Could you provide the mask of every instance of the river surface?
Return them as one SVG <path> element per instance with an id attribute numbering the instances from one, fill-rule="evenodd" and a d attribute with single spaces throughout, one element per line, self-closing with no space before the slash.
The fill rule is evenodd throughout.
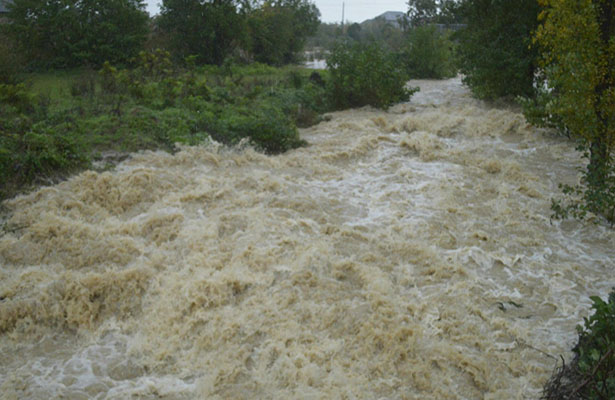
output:
<path id="1" fill-rule="evenodd" d="M 531 127 L 516 111 L 494 108 L 472 99 L 458 79 L 443 81 L 415 81 L 423 89 L 409 101 L 384 112 L 368 108 L 332 113 L 330 120 L 300 132 L 311 145 L 279 156 L 266 156 L 247 148 L 229 150 L 215 144 L 184 148 L 173 156 L 159 151 L 136 154 L 109 172 L 86 171 L 62 183 L 7 201 L 6 224 L 0 236 L 0 398 L 10 399 L 535 399 L 559 360 L 576 341 L 575 327 L 590 310 L 590 295 L 606 296 L 614 284 L 615 234 L 601 224 L 550 221 L 550 199 L 558 193 L 557 182 L 575 183 L 580 160 L 571 143 Z"/>

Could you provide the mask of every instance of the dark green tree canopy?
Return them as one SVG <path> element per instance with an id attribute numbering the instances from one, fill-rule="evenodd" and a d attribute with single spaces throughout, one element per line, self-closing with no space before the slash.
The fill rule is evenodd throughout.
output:
<path id="1" fill-rule="evenodd" d="M 215 0 L 211 1 L 189 0 L 163 0 L 158 24 L 161 29 L 170 35 L 173 53 L 183 58 L 189 55 L 197 55 L 199 62 L 220 65 L 238 43 L 243 39 L 245 22 L 244 8 L 240 7 L 242 2 L 231 0 Z"/>
<path id="2" fill-rule="evenodd" d="M 107 60 L 115 63 L 127 61 L 139 51 L 145 40 L 148 30 L 148 15 L 141 0 L 13 0 L 12 4 L 8 4 L 9 9 L 7 30 L 21 46 L 29 61 L 39 67 L 72 67 L 86 65 L 98 66 Z"/>
<path id="3" fill-rule="evenodd" d="M 460 1 L 456 0 L 408 0 L 408 16 L 410 20 L 410 25 L 414 27 L 432 23 L 443 24 L 453 24 L 461 22 L 461 16 L 459 12 Z"/>
<path id="4" fill-rule="evenodd" d="M 267 0 L 255 6 L 248 19 L 249 48 L 256 61 L 277 65 L 286 64 L 297 60 L 297 55 L 303 48 L 308 37 L 316 33 L 319 23 L 320 12 L 310 0 Z"/>
<path id="5" fill-rule="evenodd" d="M 531 45 L 531 35 L 538 25 L 539 6 L 536 0 L 465 0 L 461 5 L 461 14 L 468 26 L 458 33 L 460 70 L 465 76 L 464 81 L 478 97 L 489 99 L 511 96 L 532 96 L 534 76 L 536 68 L 537 49 Z"/>
<path id="6" fill-rule="evenodd" d="M 297 53 L 302 50 L 308 36 L 315 33 L 319 23 L 319 12 L 315 5 L 307 0 L 214 0 L 210 1 L 192 0 L 163 0 L 161 14 L 157 21 L 159 28 L 170 36 L 173 52 L 182 58 L 191 55 L 197 55 L 199 63 L 220 64 L 237 49 L 243 50 L 257 61 L 278 65 L 295 61 Z"/>

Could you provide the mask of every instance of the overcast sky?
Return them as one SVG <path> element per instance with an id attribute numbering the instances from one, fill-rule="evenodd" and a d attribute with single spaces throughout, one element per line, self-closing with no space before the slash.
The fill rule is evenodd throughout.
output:
<path id="1" fill-rule="evenodd" d="M 342 18 L 342 3 L 345 2 L 345 20 L 351 22 L 361 22 L 379 15 L 386 11 L 407 11 L 407 0 L 382 0 L 378 1 L 358 0 L 315 0 L 314 2 L 321 12 L 321 21 L 326 22 L 340 22 Z M 160 4 L 163 0 L 146 0 L 150 14 L 154 14 L 158 13 Z"/>

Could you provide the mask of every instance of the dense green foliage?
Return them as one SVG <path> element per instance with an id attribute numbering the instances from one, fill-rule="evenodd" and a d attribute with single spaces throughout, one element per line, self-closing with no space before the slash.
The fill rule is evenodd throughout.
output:
<path id="1" fill-rule="evenodd" d="M 615 223 L 615 165 L 612 154 L 615 143 L 615 6 L 612 1 L 600 0 L 588 0 L 578 1 L 568 0 L 546 1 L 541 2 L 545 8 L 541 16 L 542 24 L 536 31 L 535 40 L 541 51 L 541 63 L 544 73 L 544 80 L 539 87 L 544 87 L 537 101 L 532 103 L 526 102 L 526 113 L 535 123 L 558 127 L 577 140 L 580 148 L 588 161 L 580 186 L 564 186 L 565 200 L 554 201 L 553 206 L 556 217 L 583 217 L 589 212 L 605 216 L 611 224 Z"/>
<path id="2" fill-rule="evenodd" d="M 247 47 L 256 61 L 274 65 L 282 65 L 297 61 L 298 54 L 304 47 L 307 37 L 315 33 L 319 24 L 319 11 L 314 4 L 306 0 L 267 0 L 262 5 L 251 12 L 248 16 L 248 39 L 249 43 Z"/>
<path id="3" fill-rule="evenodd" d="M 98 66 L 107 60 L 116 63 L 126 61 L 138 52 L 146 39 L 148 16 L 144 9 L 144 3 L 140 0 L 14 0 L 9 6 L 8 19 L 10 23 L 4 27 L 8 33 L 20 46 L 28 61 L 38 68 L 72 67 L 85 65 Z"/>
<path id="4" fill-rule="evenodd" d="M 221 65 L 230 58 L 279 65 L 296 61 L 305 44 L 307 37 L 315 32 L 319 23 L 319 11 L 310 0 L 162 0 L 160 15 L 150 21 L 142 0 L 15 0 L 9 7 L 8 24 L 0 27 L 19 47 L 18 52 L 24 55 L 30 66 L 39 70 L 49 68 L 99 67 L 106 61 L 116 64 L 125 64 L 141 50 L 163 47 L 172 52 L 176 61 L 182 62 L 186 57 L 194 55 L 196 63 Z M 4 66 L 9 64 L 2 61 L 0 65 L 0 76 Z"/>
<path id="5" fill-rule="evenodd" d="M 594 313 L 590 318 L 584 318 L 584 327 L 578 327 L 579 333 L 579 341 L 574 351 L 577 356 L 577 366 L 581 374 L 591 377 L 582 389 L 586 396 L 591 399 L 611 398 L 615 397 L 615 290 L 610 294 L 607 302 L 596 296 L 592 297 Z"/>
<path id="6" fill-rule="evenodd" d="M 408 76 L 413 79 L 438 79 L 449 78 L 455 76 L 457 72 L 454 56 L 453 42 L 450 39 L 450 33 L 446 31 L 441 32 L 433 25 L 416 27 L 408 32 L 408 38 L 406 44 L 400 53 L 400 61 L 405 66 Z"/>
<path id="7" fill-rule="evenodd" d="M 462 17 L 459 11 L 460 2 L 456 0 L 408 0 L 408 14 L 410 25 L 415 27 L 433 23 L 442 24 L 453 24 L 462 22 Z"/>
<path id="8" fill-rule="evenodd" d="M 537 17 L 539 12 L 539 6 L 536 0 L 466 0 L 461 3 L 460 13 L 467 27 L 459 32 L 457 36 L 459 41 L 458 52 L 460 70 L 464 75 L 464 81 L 478 98 L 489 99 L 511 96 L 532 96 L 534 91 L 533 85 L 536 68 L 537 49 L 531 45 L 531 35 L 538 25 Z"/>
<path id="9" fill-rule="evenodd" d="M 414 22 L 410 24 L 409 19 L 400 17 L 394 22 L 381 18 L 376 18 L 359 23 L 353 23 L 348 25 L 330 24 L 321 24 L 315 36 L 309 39 L 308 44 L 322 55 L 322 50 L 332 51 L 341 43 L 360 43 L 364 45 L 374 45 L 396 56 L 398 62 L 406 72 L 408 79 L 440 79 L 454 77 L 457 72 L 457 68 L 455 56 L 455 44 L 451 29 L 460 27 L 457 25 L 449 26 L 460 21 L 460 17 L 457 11 L 459 2 L 451 0 L 418 0 L 409 2 L 410 9 L 409 13 Z"/>
<path id="10" fill-rule="evenodd" d="M 0 198 L 8 196 L 32 183 L 48 182 L 87 165 L 104 153 L 120 154 L 145 149 L 162 149 L 173 152 L 176 143 L 197 144 L 211 139 L 230 145 L 246 140 L 262 151 L 276 153 L 303 145 L 296 128 L 318 122 L 320 113 L 326 111 L 325 88 L 308 80 L 309 71 L 291 69 L 287 71 L 261 65 L 196 68 L 177 70 L 170 61 L 168 53 L 160 51 L 151 54 L 142 53 L 133 61 L 134 69 L 120 69 L 106 62 L 98 72 L 85 71 L 44 78 L 53 84 L 35 82 L 33 86 L 46 87 L 50 90 L 30 89 L 24 84 L 0 84 Z M 61 89 L 50 91 L 62 79 L 66 79 Z"/>
<path id="11" fill-rule="evenodd" d="M 218 0 L 207 2 L 196 0 L 163 0 L 161 4 L 161 11 L 157 23 L 162 30 L 170 35 L 173 53 L 181 59 L 190 55 L 197 55 L 199 63 L 221 65 L 224 60 L 243 39 L 245 34 L 245 14 L 239 9 L 240 2 L 235 0 Z"/>
<path id="12" fill-rule="evenodd" d="M 262 1 L 218 0 L 207 2 L 196 0 L 163 0 L 161 14 L 156 21 L 157 27 L 170 38 L 170 49 L 180 60 L 189 55 L 198 55 L 198 63 L 221 65 L 229 57 L 237 56 L 245 60 L 253 60 L 273 65 L 281 65 L 296 61 L 305 44 L 307 37 L 315 33 L 319 23 L 319 12 L 315 5 L 308 0 L 266 0 Z"/>
<path id="13" fill-rule="evenodd" d="M 587 168 L 580 170 L 582 175 L 578 185 L 559 185 L 564 198 L 552 199 L 551 207 L 554 219 L 565 219 L 569 218 L 584 219 L 591 214 L 603 216 L 611 226 L 615 225 L 615 163 L 611 153 L 603 160 L 594 155 L 593 162 L 598 164 L 597 168 L 592 166 L 592 155 L 586 142 L 581 142 L 578 148 L 583 153 L 583 157 L 588 160 Z M 601 179 L 591 178 L 592 174 L 601 174 Z"/>
<path id="14" fill-rule="evenodd" d="M 11 193 L 15 188 L 39 178 L 48 178 L 58 171 L 68 171 L 76 167 L 83 165 L 85 161 L 82 149 L 77 140 L 68 133 L 73 126 L 73 121 L 69 118 L 63 118 L 59 115 L 50 115 L 48 107 L 43 98 L 29 92 L 23 84 L 0 84 L 0 198 Z"/>
<path id="15" fill-rule="evenodd" d="M 328 87 L 328 92 L 333 106 L 340 109 L 368 105 L 380 108 L 386 108 L 395 103 L 408 100 L 414 91 L 406 89 L 407 76 L 403 70 L 398 64 L 394 55 L 380 48 L 377 44 L 342 43 L 335 47 L 327 59 L 327 67 L 330 74 L 330 79 Z"/>
<path id="16" fill-rule="evenodd" d="M 592 297 L 594 313 L 588 318 L 584 318 L 584 325 L 577 327 L 579 335 L 578 343 L 573 350 L 575 357 L 569 365 L 564 365 L 554 375 L 545 387 L 542 399 L 547 400 L 568 400 L 577 399 L 598 400 L 615 398 L 615 291 L 611 291 L 607 302 L 596 296 Z"/>

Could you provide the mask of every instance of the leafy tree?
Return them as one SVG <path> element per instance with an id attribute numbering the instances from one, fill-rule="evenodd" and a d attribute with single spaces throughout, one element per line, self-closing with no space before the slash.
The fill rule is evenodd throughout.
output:
<path id="1" fill-rule="evenodd" d="M 333 50 L 327 59 L 327 67 L 330 77 L 327 88 L 330 100 L 333 106 L 339 109 L 369 105 L 380 108 L 386 108 L 397 102 L 407 101 L 416 90 L 408 90 L 405 85 L 407 80 L 405 73 L 393 55 L 376 44 L 346 43 L 340 43 Z"/>
<path id="2" fill-rule="evenodd" d="M 461 17 L 458 11 L 460 2 L 453 0 L 408 0 L 408 16 L 410 20 L 410 24 L 415 27 L 431 23 L 448 24 L 459 23 Z"/>
<path id="3" fill-rule="evenodd" d="M 320 13 L 316 6 L 308 0 L 266 0 L 249 14 L 248 25 L 250 49 L 256 61 L 277 65 L 286 64 L 297 60 L 297 55 L 303 48 L 309 36 L 315 34 L 319 25 L 319 19 Z"/>
<path id="4" fill-rule="evenodd" d="M 347 31 L 347 35 L 352 39 L 356 41 L 362 40 L 361 39 L 361 33 L 362 29 L 361 25 L 357 23 L 353 23 L 348 27 Z"/>
<path id="5" fill-rule="evenodd" d="M 8 32 L 21 45 L 28 60 L 37 66 L 70 67 L 85 65 L 100 65 L 107 60 L 114 62 L 125 62 L 138 52 L 146 38 L 148 30 L 148 15 L 144 9 L 144 3 L 140 0 L 16 0 L 8 4 Z"/>
<path id="6" fill-rule="evenodd" d="M 464 81 L 478 97 L 488 99 L 510 96 L 532 96 L 536 65 L 537 49 L 531 46 L 531 35 L 538 25 L 537 17 L 539 12 L 539 6 L 536 0 L 465 0 L 461 5 L 460 12 L 468 26 L 458 33 L 459 44 L 458 51 L 460 70 L 465 76 Z"/>
<path id="7" fill-rule="evenodd" d="M 554 207 L 557 216 L 565 217 L 570 210 L 574 216 L 583 217 L 587 211 L 604 214 L 611 223 L 615 223 L 615 165 L 612 154 L 615 143 L 615 4 L 610 0 L 541 0 L 544 10 L 541 14 L 542 25 L 536 31 L 535 40 L 541 51 L 541 65 L 550 90 L 543 115 L 557 125 L 564 128 L 581 141 L 581 147 L 589 161 L 581 187 L 565 187 L 565 192 L 582 201 L 565 205 L 555 202 Z"/>
<path id="8" fill-rule="evenodd" d="M 200 63 L 221 65 L 225 59 L 244 38 L 245 32 L 245 8 L 240 8 L 240 2 L 235 0 L 214 0 L 205 2 L 200 0 L 162 0 L 160 16 L 157 21 L 161 30 L 169 35 L 174 54 L 182 59 L 190 55 L 197 55 Z"/>
<path id="9" fill-rule="evenodd" d="M 408 15 L 413 26 L 418 26 L 423 25 L 430 22 L 437 16 L 438 12 L 438 6 L 440 2 L 439 0 L 409 0 L 408 3 L 409 8 Z"/>
<path id="10" fill-rule="evenodd" d="M 403 64 L 410 78 L 417 79 L 436 79 L 449 78 L 455 76 L 457 71 L 454 61 L 453 44 L 449 37 L 451 33 L 445 32 L 441 32 L 434 26 L 420 26 L 409 31 L 406 46 L 401 52 L 400 57 Z"/>

